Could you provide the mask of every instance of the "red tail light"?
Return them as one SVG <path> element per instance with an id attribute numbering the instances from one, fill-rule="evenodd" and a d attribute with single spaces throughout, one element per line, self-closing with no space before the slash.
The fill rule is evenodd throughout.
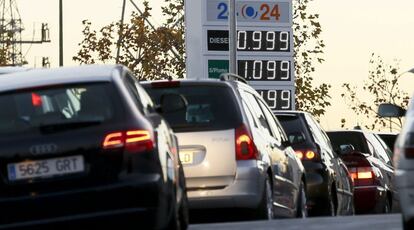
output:
<path id="1" fill-rule="evenodd" d="M 236 129 L 235 133 L 236 153 L 236 159 L 239 160 L 252 160 L 257 159 L 258 152 L 253 140 L 251 133 L 248 130 L 245 125 L 243 125 Z"/>
<path id="2" fill-rule="evenodd" d="M 414 158 L 414 149 L 413 147 L 409 147 L 407 148 L 403 148 L 404 153 L 405 157 L 411 159 L 409 158 Z"/>
<path id="3" fill-rule="evenodd" d="M 355 186 L 362 186 L 373 185 L 375 181 L 375 174 L 372 168 L 373 167 L 358 167 L 354 168 L 349 168 L 350 173 L 353 180 L 355 184 Z"/>
<path id="4" fill-rule="evenodd" d="M 319 156 L 317 152 L 313 150 L 299 150 L 295 151 L 297 157 L 302 160 L 309 160 L 313 161 L 314 160 L 318 160 L 319 158 Z"/>
<path id="5" fill-rule="evenodd" d="M 109 149 L 120 148 L 125 147 L 126 150 L 131 153 L 150 151 L 154 149 L 154 141 L 150 131 L 146 130 L 133 130 L 129 131 L 115 132 L 106 135 L 104 139 L 103 146 L 104 149 Z"/>
<path id="6" fill-rule="evenodd" d="M 32 105 L 36 107 L 38 107 L 42 106 L 42 100 L 41 96 L 35 93 L 32 93 Z"/>

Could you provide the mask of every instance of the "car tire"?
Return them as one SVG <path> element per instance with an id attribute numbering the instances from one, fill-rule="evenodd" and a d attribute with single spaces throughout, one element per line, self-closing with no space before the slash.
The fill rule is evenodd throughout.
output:
<path id="1" fill-rule="evenodd" d="M 187 191 L 186 187 L 185 176 L 183 171 L 183 167 L 180 162 L 180 185 L 182 189 L 183 193 L 183 194 L 179 211 L 179 217 L 181 230 L 185 230 L 188 228 L 189 224 L 189 209 Z"/>
<path id="2" fill-rule="evenodd" d="M 174 192 L 174 196 L 173 201 L 176 200 L 173 204 L 173 211 L 174 213 L 169 217 L 171 218 L 167 229 L 176 230 L 185 230 L 188 228 L 189 222 L 188 203 L 188 199 L 186 189 L 186 185 L 182 166 L 180 163 L 180 179 L 179 183 L 182 190 L 182 196 L 181 201 L 178 208 L 177 206 L 176 193 L 177 191 Z"/>
<path id="3" fill-rule="evenodd" d="M 304 182 L 302 180 L 300 185 L 297 202 L 296 217 L 301 218 L 305 218 L 308 216 L 307 205 L 306 191 Z"/>
<path id="4" fill-rule="evenodd" d="M 269 177 L 270 176 L 266 176 L 264 190 L 263 194 L 262 199 L 256 211 L 254 212 L 257 214 L 257 218 L 259 219 L 263 219 L 270 220 L 274 218 L 273 198 L 273 194 L 271 184 Z"/>
<path id="5" fill-rule="evenodd" d="M 326 205 L 325 209 L 322 213 L 323 216 L 336 216 L 336 209 L 335 205 L 334 198 L 332 191 L 330 191 L 328 195 L 328 201 Z"/>
<path id="6" fill-rule="evenodd" d="M 383 213 L 386 214 L 391 213 L 391 208 L 390 199 L 389 201 L 388 197 L 384 198 L 386 199 L 383 210 Z"/>
<path id="7" fill-rule="evenodd" d="M 402 216 L 403 230 L 410 230 L 414 229 L 414 221 L 412 219 L 408 220 L 405 219 L 404 216 Z"/>

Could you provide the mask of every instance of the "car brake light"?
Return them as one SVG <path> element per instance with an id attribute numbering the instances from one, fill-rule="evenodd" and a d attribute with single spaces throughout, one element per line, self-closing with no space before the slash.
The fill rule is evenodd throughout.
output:
<path id="1" fill-rule="evenodd" d="M 295 152 L 297 157 L 301 160 L 303 160 L 304 155 L 302 151 L 297 151 Z"/>
<path id="2" fill-rule="evenodd" d="M 349 170 L 352 178 L 355 183 L 356 186 L 368 185 L 372 185 L 374 183 L 375 175 L 373 171 L 372 167 L 358 167 L 354 168 L 350 168 Z"/>
<path id="3" fill-rule="evenodd" d="M 316 160 L 318 159 L 318 155 L 315 151 L 311 150 L 298 150 L 296 151 L 295 152 L 297 157 L 301 160 Z"/>
<path id="4" fill-rule="evenodd" d="M 106 135 L 104 139 L 103 146 L 104 149 L 109 149 L 120 148 L 125 147 L 126 150 L 131 153 L 150 151 L 154 149 L 154 141 L 150 131 L 146 130 L 132 130 L 130 131 L 117 132 L 111 133 Z"/>
<path id="5" fill-rule="evenodd" d="M 158 81 L 156 82 L 152 82 L 151 85 L 153 88 L 165 88 L 178 87 L 180 86 L 180 82 L 178 81 Z"/>
<path id="6" fill-rule="evenodd" d="M 258 155 L 257 149 L 253 141 L 253 139 L 250 133 L 247 129 L 245 125 L 243 125 L 236 129 L 235 133 L 236 153 L 236 159 L 239 160 L 250 160 L 257 159 L 257 153 Z"/>
<path id="7" fill-rule="evenodd" d="M 35 93 L 32 93 L 32 105 L 36 107 L 38 107 L 42 106 L 42 100 L 41 96 Z"/>
<path id="8" fill-rule="evenodd" d="M 123 137 L 123 133 L 121 132 L 114 132 L 116 133 L 111 133 L 107 135 L 106 136 L 103 143 L 103 147 L 106 149 L 110 148 L 114 148 L 123 147 L 124 145 Z"/>

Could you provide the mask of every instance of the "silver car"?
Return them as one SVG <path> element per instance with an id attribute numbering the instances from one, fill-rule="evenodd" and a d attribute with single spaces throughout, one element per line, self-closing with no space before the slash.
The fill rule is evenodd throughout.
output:
<path id="1" fill-rule="evenodd" d="M 395 143 L 394 154 L 393 161 L 394 159 L 394 165 L 396 169 L 395 174 L 396 185 L 398 190 L 403 217 L 403 225 L 405 230 L 414 229 L 414 99 L 411 99 L 410 105 L 408 110 L 406 113 L 406 120 L 404 126 Z M 400 107 L 390 104 L 381 104 L 378 112 L 381 117 L 401 117 L 405 115 L 405 111 Z"/>
<path id="2" fill-rule="evenodd" d="M 270 219 L 276 216 L 291 217 L 301 217 L 307 215 L 306 204 L 306 182 L 303 165 L 296 156 L 281 126 L 269 108 L 256 91 L 247 84 L 233 80 L 190 80 L 146 82 L 141 85 L 146 89 L 155 102 L 160 102 L 162 97 L 167 97 L 172 94 L 179 94 L 185 97 L 188 102 L 186 111 L 174 113 L 163 114 L 178 136 L 180 157 L 185 172 L 190 208 L 195 209 L 226 208 L 241 208 L 252 209 L 258 219 Z"/>

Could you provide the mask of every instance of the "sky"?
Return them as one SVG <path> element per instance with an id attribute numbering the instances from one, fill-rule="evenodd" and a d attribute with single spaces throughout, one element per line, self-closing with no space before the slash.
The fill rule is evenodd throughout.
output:
<path id="1" fill-rule="evenodd" d="M 345 1 L 333 0 L 312 0 L 310 7 L 311 11 L 320 14 L 320 20 L 323 30 L 322 37 L 326 44 L 324 57 L 326 61 L 318 66 L 314 75 L 315 83 L 327 83 L 333 86 L 330 92 L 332 106 L 327 109 L 327 113 L 321 118 L 321 123 L 324 128 L 330 130 L 340 128 L 340 120 L 344 117 L 347 121 L 347 127 L 352 127 L 357 124 L 363 124 L 365 120 L 357 117 L 348 107 L 340 96 L 343 91 L 341 85 L 347 82 L 360 87 L 368 77 L 370 55 L 374 53 L 382 56 L 386 62 L 391 63 L 395 60 L 399 60 L 401 72 L 414 68 L 414 36 L 412 10 L 414 6 L 414 0 L 400 0 L 396 1 L 382 0 L 349 0 Z M 93 23 L 93 27 L 98 28 L 121 18 L 122 0 L 63 0 L 64 10 L 64 62 L 66 66 L 77 65 L 71 60 L 78 50 L 78 44 L 82 39 L 82 20 L 87 19 Z M 30 66 L 39 66 L 42 56 L 49 56 L 53 67 L 58 66 L 58 0 L 17 0 L 21 16 L 26 29 L 23 36 L 28 39 L 33 39 L 33 28 L 40 28 L 41 22 L 48 22 L 50 29 L 52 43 L 41 45 L 25 46 L 23 51 L 28 51 L 26 58 Z M 401 88 L 406 92 L 412 95 L 414 91 L 414 74 L 406 73 L 400 79 Z M 159 0 L 151 0 L 151 5 L 154 9 L 153 23 L 158 24 L 162 21 L 159 8 L 163 1 Z M 134 9 L 131 4 L 127 4 L 127 16 Z M 366 97 L 366 93 L 361 90 L 357 93 Z M 36 31 L 35 35 L 39 36 L 40 31 Z M 136 4 L 142 0 L 135 0 Z"/>

